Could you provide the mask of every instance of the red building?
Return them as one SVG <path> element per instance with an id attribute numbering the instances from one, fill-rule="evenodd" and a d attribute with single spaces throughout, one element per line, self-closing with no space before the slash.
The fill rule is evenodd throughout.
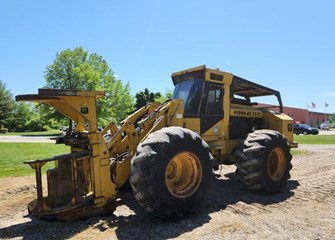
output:
<path id="1" fill-rule="evenodd" d="M 329 121 L 330 119 L 331 114 L 318 112 L 309 111 L 306 109 L 287 107 L 284 106 L 283 109 L 284 113 L 292 117 L 295 123 L 304 123 L 312 126 L 315 127 L 319 126 L 320 124 L 326 121 Z M 271 107 L 271 105 L 263 104 L 258 104 L 258 107 L 267 107 L 267 108 Z M 273 107 L 274 110 L 278 111 L 278 107 Z"/>

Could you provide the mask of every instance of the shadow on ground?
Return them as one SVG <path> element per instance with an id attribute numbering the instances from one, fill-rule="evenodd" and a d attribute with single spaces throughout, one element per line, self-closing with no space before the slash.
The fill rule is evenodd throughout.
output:
<path id="1" fill-rule="evenodd" d="M 61 133 L 56 133 L 52 134 L 45 132 L 47 133 L 32 134 L 26 133 L 28 134 L 22 134 L 18 136 L 27 137 L 55 137 L 61 135 Z"/>
<path id="2" fill-rule="evenodd" d="M 200 227 L 207 223 L 211 220 L 210 214 L 224 210 L 229 206 L 241 202 L 248 204 L 257 203 L 265 206 L 285 201 L 294 195 L 293 190 L 299 186 L 298 180 L 290 180 L 286 189 L 277 195 L 255 194 L 245 191 L 243 186 L 239 182 L 233 173 L 229 173 L 222 178 L 213 180 L 208 196 L 205 201 L 195 213 L 181 219 L 169 220 L 163 220 L 146 213 L 142 207 L 137 203 L 133 196 L 132 191 L 122 191 L 119 195 L 121 205 L 125 205 L 133 211 L 133 214 L 126 216 L 119 216 L 97 217 L 91 218 L 85 221 L 69 222 L 50 222 L 33 218 L 29 222 L 13 225 L 0 229 L 0 239 L 12 238 L 35 239 L 68 239 L 80 233 L 89 228 L 93 228 L 101 233 L 113 228 L 118 239 L 161 239 L 174 238 Z"/>

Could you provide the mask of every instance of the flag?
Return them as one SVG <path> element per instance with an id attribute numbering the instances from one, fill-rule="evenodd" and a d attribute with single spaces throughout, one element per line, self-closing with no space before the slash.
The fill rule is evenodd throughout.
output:
<path id="1" fill-rule="evenodd" d="M 312 102 L 312 104 L 311 102 L 312 108 L 316 108 L 316 104 Z"/>
<path id="2" fill-rule="evenodd" d="M 328 103 L 325 103 L 325 107 L 328 107 L 329 106 Z"/>

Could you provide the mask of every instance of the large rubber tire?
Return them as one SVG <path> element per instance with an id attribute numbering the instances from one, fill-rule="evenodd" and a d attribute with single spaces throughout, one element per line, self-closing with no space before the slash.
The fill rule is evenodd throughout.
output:
<path id="1" fill-rule="evenodd" d="M 213 157 L 210 153 L 209 146 L 203 141 L 199 135 L 190 130 L 179 127 L 168 127 L 152 133 L 138 146 L 136 154 L 131 161 L 131 173 L 130 180 L 134 193 L 136 199 L 147 211 L 162 218 L 181 217 L 194 211 L 202 202 L 208 190 L 213 173 L 212 168 Z"/>
<path id="2" fill-rule="evenodd" d="M 238 177 L 245 185 L 248 190 L 253 191 L 264 191 L 268 193 L 274 193 L 281 192 L 286 187 L 288 179 L 290 178 L 290 171 L 292 167 L 291 161 L 292 157 L 290 153 L 290 146 L 285 136 L 276 131 L 270 130 L 257 130 L 254 132 L 249 134 L 242 147 L 235 151 L 235 157 L 236 173 Z"/>

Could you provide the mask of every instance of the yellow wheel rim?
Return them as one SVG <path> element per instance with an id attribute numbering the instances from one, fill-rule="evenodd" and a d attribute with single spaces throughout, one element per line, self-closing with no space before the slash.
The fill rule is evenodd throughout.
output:
<path id="1" fill-rule="evenodd" d="M 276 182 L 280 180 L 283 176 L 285 172 L 286 166 L 286 159 L 284 151 L 281 149 L 283 148 L 275 147 L 271 152 L 269 156 L 267 167 L 268 171 L 268 174 L 271 179 L 272 180 Z"/>
<path id="2" fill-rule="evenodd" d="M 202 177 L 202 169 L 199 158 L 193 154 L 189 152 L 181 152 L 174 156 L 169 162 L 165 171 L 165 183 L 169 192 L 174 196 L 178 198 L 185 198 L 191 196 L 198 188 L 200 184 Z"/>

